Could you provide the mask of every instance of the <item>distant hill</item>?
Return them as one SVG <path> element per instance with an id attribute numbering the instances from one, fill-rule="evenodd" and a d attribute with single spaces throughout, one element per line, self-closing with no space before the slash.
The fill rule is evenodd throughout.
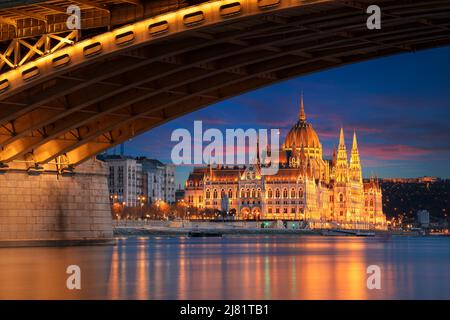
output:
<path id="1" fill-rule="evenodd" d="M 443 219 L 448 220 L 450 211 L 450 180 L 440 180 L 430 183 L 405 183 L 381 181 L 381 186 L 383 194 L 383 209 L 388 218 L 397 217 L 401 215 L 413 220 L 418 210 L 424 209 L 429 211 L 431 220 L 436 222 Z"/>

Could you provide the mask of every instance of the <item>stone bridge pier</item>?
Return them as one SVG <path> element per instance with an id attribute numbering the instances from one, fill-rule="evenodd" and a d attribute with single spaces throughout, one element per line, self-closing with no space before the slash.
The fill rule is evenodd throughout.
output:
<path id="1" fill-rule="evenodd" d="M 55 165 L 47 165 L 37 170 L 25 170 L 22 164 L 10 163 L 7 168 L 0 168 L 0 246 L 33 245 L 104 243 L 112 240 L 112 225 L 107 178 L 107 168 L 105 163 L 94 159 L 85 162 L 71 171 L 59 175 Z"/>

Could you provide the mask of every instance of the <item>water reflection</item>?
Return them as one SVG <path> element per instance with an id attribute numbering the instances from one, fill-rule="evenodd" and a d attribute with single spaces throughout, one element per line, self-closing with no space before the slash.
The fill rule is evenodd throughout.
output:
<path id="1" fill-rule="evenodd" d="M 375 239 L 344 237 L 284 237 L 250 236 L 246 237 L 229 237 L 213 239 L 157 237 L 149 238 L 142 237 L 117 239 L 117 244 L 113 246 L 54 248 L 10 248 L 0 249 L 0 299 L 381 299 L 427 298 L 450 299 L 450 255 L 449 251 L 450 239 L 410 238 L 396 238 L 389 242 L 379 242 Z M 82 290 L 68 291 L 65 286 L 67 275 L 64 270 L 71 264 L 80 265 L 82 272 Z M 382 290 L 368 290 L 366 286 L 366 267 L 372 264 L 380 265 L 382 272 Z"/>

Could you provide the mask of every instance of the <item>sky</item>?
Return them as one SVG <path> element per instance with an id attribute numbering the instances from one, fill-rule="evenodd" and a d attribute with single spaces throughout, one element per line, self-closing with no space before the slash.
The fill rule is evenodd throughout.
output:
<path id="1" fill-rule="evenodd" d="M 289 130 L 298 120 L 300 92 L 303 92 L 307 121 L 313 125 L 323 146 L 324 158 L 331 158 L 332 146 L 338 144 L 339 128 L 343 125 L 348 152 L 351 147 L 353 130 L 356 130 L 364 177 L 375 174 L 381 177 L 416 177 L 428 175 L 450 178 L 450 46 L 424 51 L 397 55 L 345 66 L 282 82 L 238 96 L 207 107 L 174 120 L 151 130 L 125 143 L 125 153 L 134 156 L 146 156 L 171 164 L 170 153 L 176 142 L 170 142 L 172 131 L 178 128 L 185 128 L 192 132 L 195 120 L 202 120 L 204 129 L 217 128 L 221 130 L 239 128 L 279 128 L 281 132 L 280 144 Z M 176 183 L 183 185 L 192 167 L 177 167 Z"/>

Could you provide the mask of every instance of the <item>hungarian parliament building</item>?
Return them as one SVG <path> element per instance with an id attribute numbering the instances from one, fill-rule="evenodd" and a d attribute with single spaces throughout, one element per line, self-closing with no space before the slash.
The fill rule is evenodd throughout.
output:
<path id="1" fill-rule="evenodd" d="M 291 220 L 302 221 L 311 228 L 376 229 L 386 229 L 386 219 L 382 207 L 382 192 L 377 179 L 371 178 L 363 181 L 362 170 L 355 132 L 349 159 L 341 127 L 338 148 L 333 150 L 332 160 L 324 159 L 322 153 L 322 146 L 316 132 L 306 118 L 302 97 L 301 100 L 299 117 L 297 122 L 288 133 L 280 151 L 279 168 L 277 175 L 261 175 L 259 161 L 255 165 L 239 166 L 223 166 L 194 168 L 186 182 L 185 195 L 185 202 L 190 206 L 202 209 L 212 209 L 226 211 L 236 219 L 245 220 Z"/>

